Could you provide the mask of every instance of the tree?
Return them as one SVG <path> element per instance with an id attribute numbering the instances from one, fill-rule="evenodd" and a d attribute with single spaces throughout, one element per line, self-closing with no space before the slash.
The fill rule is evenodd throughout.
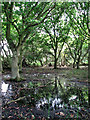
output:
<path id="1" fill-rule="evenodd" d="M 87 51 L 89 51 L 88 56 L 88 98 L 89 108 L 90 106 L 90 86 L 89 88 L 90 82 L 90 42 L 88 45 L 89 50 Z"/>
<path id="2" fill-rule="evenodd" d="M 62 3 L 60 7 L 60 5 L 58 6 L 57 4 L 57 8 L 53 10 L 51 14 L 50 15 L 49 20 L 48 18 L 45 22 L 44 28 L 47 34 L 49 35 L 50 39 L 48 42 L 48 45 L 51 45 L 52 49 L 52 52 L 51 53 L 54 58 L 54 69 L 58 68 L 57 67 L 57 62 L 59 58 L 64 45 L 65 40 L 68 38 L 68 34 L 70 29 L 69 26 L 69 24 L 65 18 L 63 20 L 63 18 L 65 14 L 64 15 L 64 10 L 60 9 L 59 9 L 62 5 L 63 7 Z"/>
<path id="3" fill-rule="evenodd" d="M 0 4 L 0 83 L 2 79 L 2 62 L 1 57 L 2 59 L 1 55 L 2 47 L 1 43 L 2 37 L 2 27 L 1 18 L 2 8 L 1 1 Z M 0 84 L 1 86 L 1 82 Z"/>
<path id="4" fill-rule="evenodd" d="M 85 3 L 78 2 L 80 3 L 69 3 L 67 4 L 68 8 L 69 9 L 65 11 L 69 18 L 70 22 L 71 28 L 73 28 L 74 31 L 75 29 L 76 35 L 77 33 L 79 37 L 80 35 L 79 39 L 81 36 L 83 40 L 84 39 L 88 41 L 89 39 L 89 31 L 90 33 L 89 24 L 89 14 L 88 16 L 89 12 L 89 2 L 83 2 Z M 79 68 L 80 57 L 81 55 L 78 55 L 78 58 L 76 58 L 74 58 L 75 62 L 76 60 L 77 59 L 77 68 Z M 83 42 L 81 42 L 81 46 L 79 50 L 80 50 L 80 54 L 82 53 L 82 48 Z M 83 56 L 85 57 L 85 55 L 89 52 L 85 52 L 87 53 Z"/>
<path id="5" fill-rule="evenodd" d="M 88 54 L 88 78 L 90 83 L 90 42 L 88 45 L 89 50 L 87 51 L 89 51 Z"/>
<path id="6" fill-rule="evenodd" d="M 69 35 L 73 37 L 70 37 L 69 41 L 66 42 L 67 48 L 66 52 L 68 55 L 69 58 L 71 55 L 71 59 L 73 59 L 73 67 L 74 69 L 76 65 L 78 70 L 79 69 L 79 65 L 81 61 L 82 62 L 85 56 L 87 58 L 86 56 L 88 52 L 87 38 L 81 36 L 75 33 L 74 29 L 73 31 L 69 32 L 72 33 Z"/>
<path id="7" fill-rule="evenodd" d="M 12 3 L 7 2 L 5 3 L 4 4 L 3 11 L 4 11 L 6 19 L 6 38 L 10 47 L 10 50 L 11 48 L 13 54 L 12 59 L 12 67 L 11 65 L 12 71 L 12 77 L 13 79 L 17 78 L 18 79 L 20 78 L 18 62 L 19 61 L 18 59 L 20 54 L 20 50 L 27 39 L 32 32 L 33 27 L 38 25 L 44 22 L 44 21 L 48 16 L 48 15 L 52 10 L 55 6 L 55 4 L 54 3 L 50 3 L 42 2 L 41 3 L 37 2 L 30 2 L 20 3 L 10 2 Z M 14 31 L 14 35 L 13 33 Z"/>

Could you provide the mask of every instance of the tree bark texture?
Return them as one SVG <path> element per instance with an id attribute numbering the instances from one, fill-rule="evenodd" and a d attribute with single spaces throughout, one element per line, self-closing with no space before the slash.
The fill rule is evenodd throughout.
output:
<path id="1" fill-rule="evenodd" d="M 90 44 L 88 46 L 89 48 L 88 52 L 89 50 L 88 55 L 88 79 L 90 83 Z"/>
<path id="2" fill-rule="evenodd" d="M 19 71 L 18 58 L 18 51 L 14 51 L 13 54 L 11 66 L 12 75 L 12 79 L 16 79 L 15 78 L 19 79 L 20 77 Z"/>

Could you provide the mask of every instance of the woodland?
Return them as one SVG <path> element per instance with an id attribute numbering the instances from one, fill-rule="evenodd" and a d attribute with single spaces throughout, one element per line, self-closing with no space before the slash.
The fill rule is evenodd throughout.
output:
<path id="1" fill-rule="evenodd" d="M 77 118 L 81 119 L 89 120 L 90 114 L 90 37 L 90 19 L 89 2 L 2 2 L 2 11 L 0 14 L 1 19 L 2 29 L 0 33 L 0 82 L 2 98 L 2 120 L 52 120 L 77 119 Z M 7 90 L 5 93 L 5 87 L 3 88 L 2 86 L 7 86 Z"/>

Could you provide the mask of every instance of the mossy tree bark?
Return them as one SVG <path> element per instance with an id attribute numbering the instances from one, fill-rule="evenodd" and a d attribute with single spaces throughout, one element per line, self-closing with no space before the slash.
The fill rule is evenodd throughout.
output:
<path id="1" fill-rule="evenodd" d="M 20 79 L 19 69 L 18 60 L 18 50 L 17 52 L 15 51 L 14 50 L 13 54 L 11 66 L 12 75 L 12 79 L 16 79 L 14 78 Z"/>

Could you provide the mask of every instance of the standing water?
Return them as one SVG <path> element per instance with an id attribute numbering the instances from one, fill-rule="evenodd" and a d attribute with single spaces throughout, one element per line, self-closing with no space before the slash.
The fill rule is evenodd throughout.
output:
<path id="1" fill-rule="evenodd" d="M 87 83 L 86 84 L 77 82 L 72 82 L 66 78 L 64 78 L 60 75 L 44 74 L 34 74 L 30 76 L 28 81 L 20 82 L 8 82 L 10 81 L 4 82 L 3 80 L 2 85 L 2 98 L 3 102 L 2 104 L 3 108 L 2 119 L 12 119 L 16 120 L 21 119 L 19 120 L 32 119 L 40 120 L 43 118 L 52 120 L 56 120 L 67 118 L 73 118 L 84 119 L 88 120 L 90 113 L 88 105 L 88 91 L 89 87 Z"/>

